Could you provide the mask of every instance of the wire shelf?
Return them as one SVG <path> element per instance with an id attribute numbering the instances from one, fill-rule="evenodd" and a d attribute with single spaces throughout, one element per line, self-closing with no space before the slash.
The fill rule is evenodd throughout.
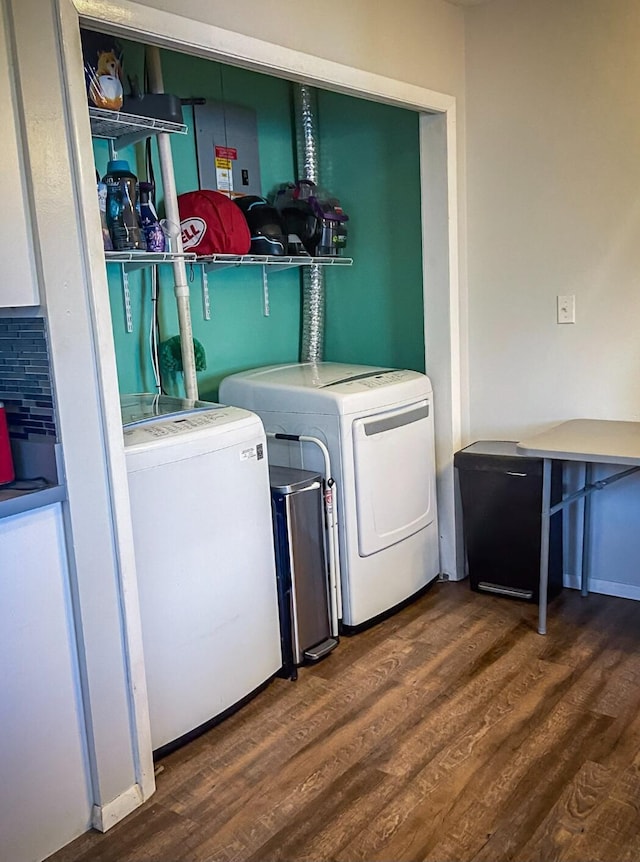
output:
<path id="1" fill-rule="evenodd" d="M 314 257 L 297 255 L 293 256 L 286 255 L 282 256 L 276 255 L 246 255 L 215 254 L 211 255 L 198 257 L 196 262 L 204 265 L 209 269 L 217 269 L 235 266 L 265 266 L 271 268 L 272 270 L 315 265 L 326 266 L 351 266 L 354 259 L 336 256 Z"/>
<path id="2" fill-rule="evenodd" d="M 115 263 L 123 265 L 126 270 L 129 271 L 154 265 L 173 262 L 177 260 L 182 260 L 187 264 L 196 262 L 196 256 L 192 253 L 177 253 L 165 252 L 163 253 L 131 250 L 133 251 L 105 251 L 105 259 L 107 263 Z"/>
<path id="3" fill-rule="evenodd" d="M 130 251 L 105 251 L 105 259 L 109 262 L 123 263 L 134 262 L 148 265 L 153 264 L 171 262 L 178 259 L 182 259 L 186 262 L 192 262 L 196 260 L 196 254 L 190 253 L 154 252 L 132 250 Z"/>
<path id="4" fill-rule="evenodd" d="M 118 140 L 123 147 L 150 136 L 162 133 L 186 134 L 187 130 L 186 125 L 150 117 L 145 117 L 132 114 L 89 107 L 89 112 L 92 135 L 97 138 L 112 140 Z"/>

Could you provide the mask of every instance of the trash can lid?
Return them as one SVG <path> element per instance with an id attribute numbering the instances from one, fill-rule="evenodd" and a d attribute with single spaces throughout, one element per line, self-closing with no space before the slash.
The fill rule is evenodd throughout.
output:
<path id="1" fill-rule="evenodd" d="M 473 443 L 460 450 L 460 452 L 469 453 L 480 455 L 494 455 L 511 456 L 520 455 L 517 449 L 517 441 L 482 440 Z"/>
<path id="2" fill-rule="evenodd" d="M 528 472 L 540 471 L 542 467 L 542 459 L 521 453 L 518 449 L 516 441 L 487 441 L 478 441 L 460 450 L 454 454 L 454 467 L 467 471 L 488 471 L 521 470 L 526 464 Z"/>
<path id="3" fill-rule="evenodd" d="M 322 482 L 322 475 L 312 471 L 304 470 L 297 468 L 269 465 L 269 477 L 271 490 L 284 494 L 288 494 L 305 489 L 317 482 Z"/>

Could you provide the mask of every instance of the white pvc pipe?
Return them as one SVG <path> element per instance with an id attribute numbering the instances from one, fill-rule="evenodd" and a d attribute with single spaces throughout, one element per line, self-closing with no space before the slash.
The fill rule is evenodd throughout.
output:
<path id="1" fill-rule="evenodd" d="M 198 391 L 192 325 L 190 311 L 190 295 L 184 259 L 179 257 L 173 261 L 174 286 L 177 308 L 185 392 L 187 399 L 198 400 Z M 156 136 L 163 184 L 166 219 L 170 226 L 176 226 L 176 235 L 171 237 L 172 252 L 183 253 L 181 234 L 179 229 L 180 221 L 171 147 L 170 134 L 161 133 Z M 164 92 L 164 88 L 159 48 L 152 46 L 146 46 L 146 56 L 150 91 L 155 94 Z"/>

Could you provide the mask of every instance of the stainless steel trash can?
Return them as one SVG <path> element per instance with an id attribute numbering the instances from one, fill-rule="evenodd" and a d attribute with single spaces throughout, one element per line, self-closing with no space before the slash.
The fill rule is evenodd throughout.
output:
<path id="1" fill-rule="evenodd" d="M 339 641 L 331 635 L 328 576 L 325 537 L 322 476 L 313 472 L 286 467 L 270 466 L 271 493 L 283 661 L 283 674 L 293 679 L 297 678 L 297 667 L 307 661 L 317 661 L 333 650 Z"/>

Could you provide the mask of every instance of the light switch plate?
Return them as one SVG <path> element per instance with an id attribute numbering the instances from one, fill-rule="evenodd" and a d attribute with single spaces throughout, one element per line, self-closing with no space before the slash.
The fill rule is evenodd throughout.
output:
<path id="1" fill-rule="evenodd" d="M 557 295 L 557 324 L 575 324 L 575 295 Z"/>

